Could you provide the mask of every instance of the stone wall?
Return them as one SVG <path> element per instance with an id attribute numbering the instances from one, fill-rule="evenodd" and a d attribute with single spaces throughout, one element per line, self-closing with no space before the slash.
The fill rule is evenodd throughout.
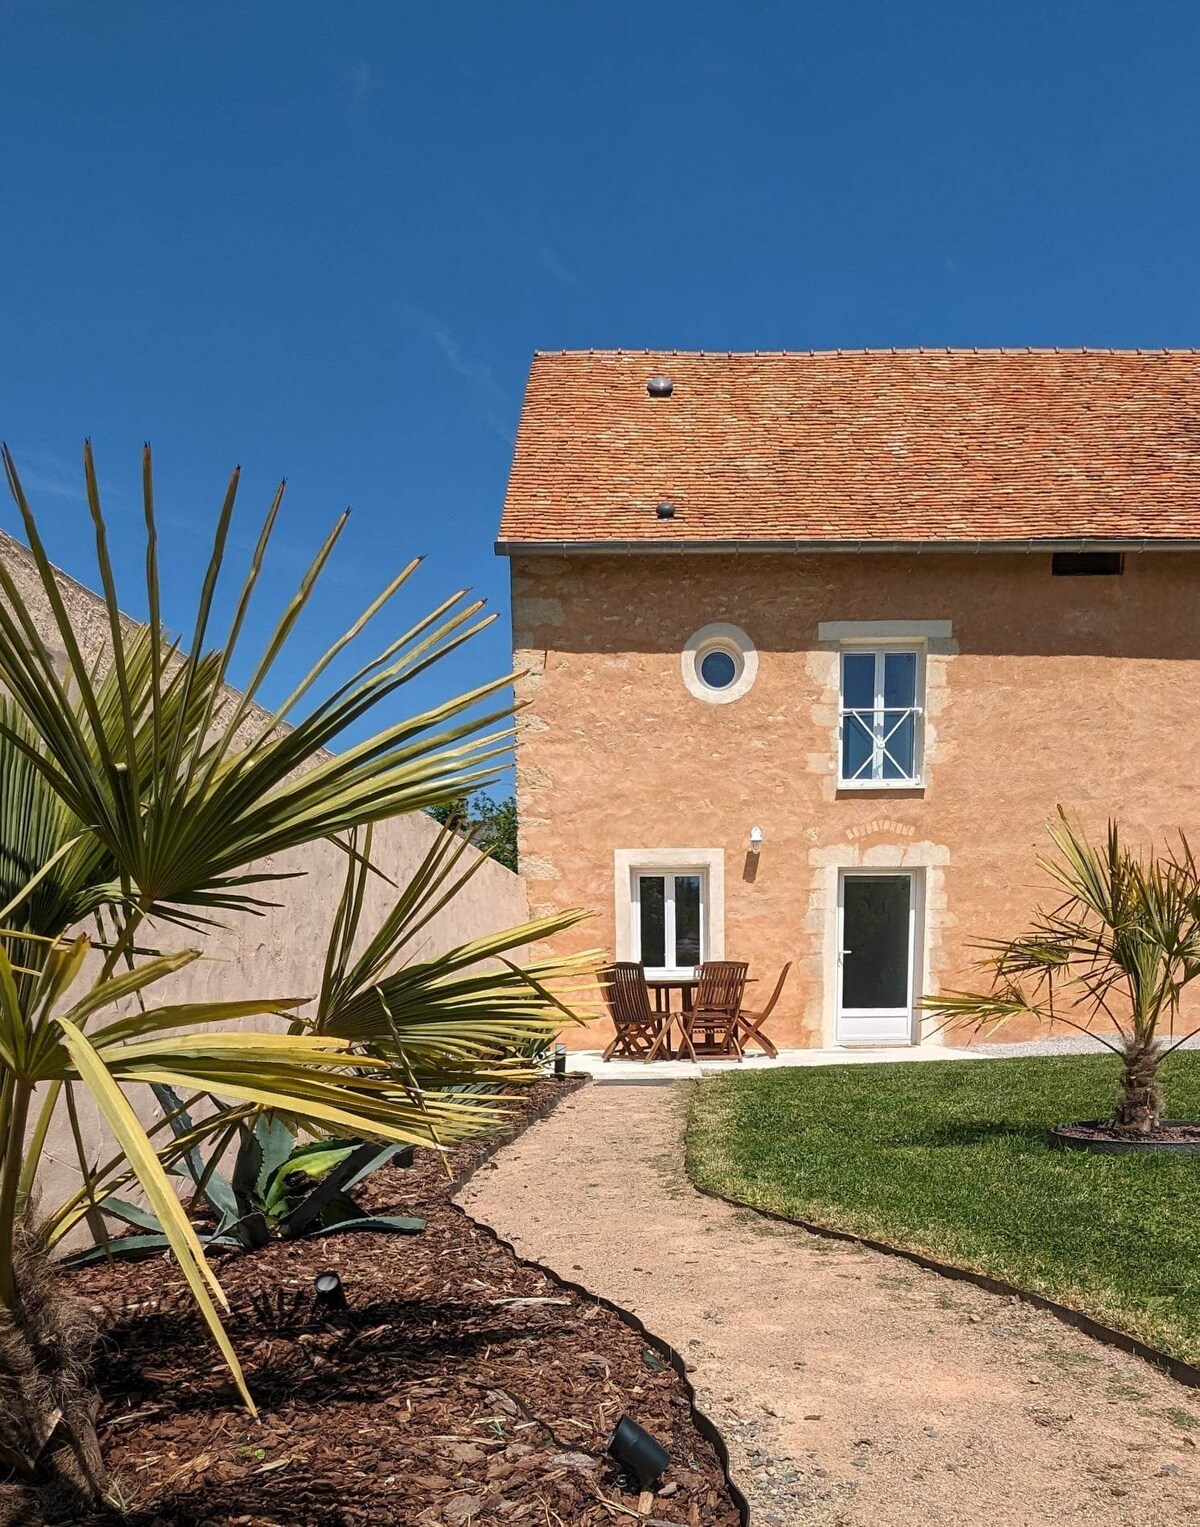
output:
<path id="1" fill-rule="evenodd" d="M 927 904 L 920 984 L 928 992 L 966 982 L 973 939 L 1017 932 L 1049 885 L 1034 860 L 1048 845 L 1044 826 L 1060 801 L 1094 830 L 1114 815 L 1135 841 L 1182 829 L 1200 838 L 1193 698 L 1200 683 L 1200 556 L 1132 554 L 1119 577 L 1052 577 L 1048 555 L 756 555 L 514 556 L 512 561 L 514 642 L 521 679 L 517 773 L 522 865 L 534 913 L 552 905 L 584 905 L 598 911 L 580 938 L 617 951 L 615 852 L 650 848 L 715 850 L 724 868 L 724 957 L 747 959 L 764 995 L 785 960 L 795 965 L 771 1029 L 779 1042 L 810 1046 L 833 1042 L 834 914 L 839 868 L 873 865 L 918 868 Z M 950 621 L 950 635 L 928 643 L 926 779 L 923 789 L 840 790 L 837 776 L 838 650 L 818 635 L 820 622 Z M 716 620 L 744 628 L 758 650 L 758 673 L 748 693 L 730 705 L 703 704 L 681 681 L 681 652 L 692 633 Z M 765 833 L 760 855 L 748 853 L 750 828 Z"/>

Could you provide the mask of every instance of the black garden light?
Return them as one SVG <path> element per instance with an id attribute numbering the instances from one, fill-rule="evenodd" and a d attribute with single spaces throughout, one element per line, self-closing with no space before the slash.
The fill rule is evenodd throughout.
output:
<path id="1" fill-rule="evenodd" d="M 628 1472 L 634 1476 L 643 1490 L 651 1489 L 670 1462 L 669 1454 L 651 1435 L 625 1415 L 621 1415 L 607 1447 L 608 1454 Z"/>
<path id="2" fill-rule="evenodd" d="M 566 1076 L 566 1066 L 567 1050 L 565 1044 L 558 1043 L 555 1047 L 553 1068 L 555 1076 L 561 1078 Z"/>
<path id="3" fill-rule="evenodd" d="M 345 1295 L 339 1275 L 332 1271 L 326 1271 L 317 1275 L 314 1280 L 315 1297 L 318 1304 L 326 1309 L 344 1309 L 346 1305 Z"/>

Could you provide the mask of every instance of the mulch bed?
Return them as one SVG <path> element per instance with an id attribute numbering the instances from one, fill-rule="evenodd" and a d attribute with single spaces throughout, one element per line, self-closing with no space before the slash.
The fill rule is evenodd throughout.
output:
<path id="1" fill-rule="evenodd" d="M 1157 1129 L 1144 1133 L 1125 1128 L 1108 1121 L 1086 1121 L 1055 1126 L 1055 1134 L 1067 1139 L 1093 1140 L 1152 1145 L 1200 1145 L 1200 1121 L 1163 1121 Z"/>
<path id="2" fill-rule="evenodd" d="M 103 1346 L 96 1376 L 104 1400 L 99 1434 L 126 1511 L 92 1516 L 93 1527 L 346 1527 L 386 1523 L 484 1527 L 587 1527 L 635 1521 L 733 1527 L 739 1519 L 714 1450 L 693 1425 L 684 1383 L 636 1333 L 609 1311 L 533 1270 L 452 1205 L 446 1170 L 428 1153 L 418 1153 L 416 1167 L 379 1173 L 360 1201 L 378 1212 L 420 1215 L 428 1228 L 418 1237 L 352 1233 L 224 1256 L 217 1269 L 232 1306 L 228 1326 L 262 1415 L 256 1423 L 242 1409 L 201 1322 L 188 1306 L 177 1270 L 162 1259 L 86 1270 L 75 1280 L 101 1315 Z M 638 1491 L 603 1454 L 614 1424 L 626 1412 L 668 1447 L 672 1461 L 648 1515 L 638 1516 Z M 347 1312 L 324 1315 L 311 1298 L 314 1275 L 329 1268 L 339 1273 L 348 1298 Z M 542 1110 L 572 1086 L 547 1079 L 520 1100 L 521 1111 Z M 451 1165 L 459 1178 L 495 1147 L 476 1143 L 455 1153 Z"/>

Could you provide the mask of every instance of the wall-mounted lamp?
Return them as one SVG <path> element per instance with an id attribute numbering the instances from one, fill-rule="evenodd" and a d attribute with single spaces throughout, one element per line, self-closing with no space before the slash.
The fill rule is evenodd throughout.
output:
<path id="1" fill-rule="evenodd" d="M 762 827 L 756 825 L 751 828 L 749 836 L 749 851 L 754 854 L 760 853 L 764 838 Z"/>

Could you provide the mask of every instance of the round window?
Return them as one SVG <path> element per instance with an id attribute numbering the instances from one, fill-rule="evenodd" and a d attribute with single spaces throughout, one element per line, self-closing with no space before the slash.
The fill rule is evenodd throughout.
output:
<path id="1" fill-rule="evenodd" d="M 719 690 L 727 688 L 735 682 L 740 666 L 738 659 L 728 650 L 721 648 L 713 648 L 702 655 L 699 668 L 701 679 L 709 688 Z"/>
<path id="2" fill-rule="evenodd" d="M 713 622 L 692 633 L 681 653 L 681 675 L 684 686 L 696 699 L 711 705 L 725 705 L 738 700 L 752 688 L 757 673 L 758 657 L 754 644 L 744 630 L 728 622 Z"/>

